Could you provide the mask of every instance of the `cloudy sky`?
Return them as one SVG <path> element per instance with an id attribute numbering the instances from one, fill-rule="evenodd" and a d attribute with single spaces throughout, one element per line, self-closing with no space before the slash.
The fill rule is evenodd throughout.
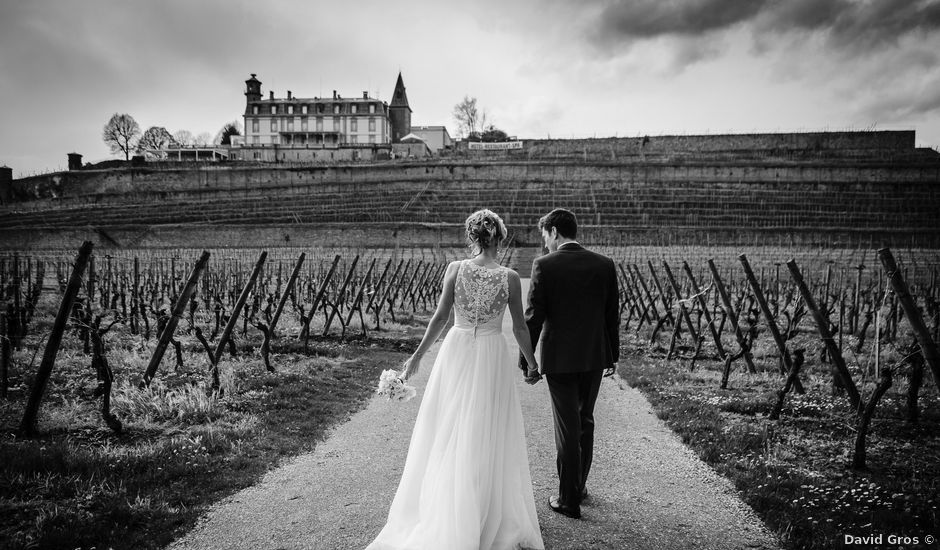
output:
<path id="1" fill-rule="evenodd" d="M 344 96 L 370 95 L 389 102 L 398 72 L 402 72 L 416 125 L 446 125 L 453 136 L 458 131 L 451 110 L 466 95 L 476 97 L 493 124 L 520 138 L 618 136 L 867 129 L 915 129 L 918 145 L 940 147 L 940 0 L 464 0 L 361 1 L 357 2 L 202 0 L 31 0 L 3 2 L 0 8 L 0 163 L 13 168 L 15 177 L 65 167 L 67 152 L 79 152 L 90 162 L 113 157 L 101 139 L 102 128 L 113 113 L 130 113 L 144 129 L 153 126 L 215 135 L 226 122 L 240 120 L 244 109 L 244 81 L 254 72 L 262 82 L 262 92 L 307 97 L 330 95 L 334 89 Z"/>

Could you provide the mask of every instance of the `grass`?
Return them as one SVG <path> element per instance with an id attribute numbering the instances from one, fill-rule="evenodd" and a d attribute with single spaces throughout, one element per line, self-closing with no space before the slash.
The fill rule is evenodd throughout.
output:
<path id="1" fill-rule="evenodd" d="M 120 333 L 109 338 L 113 348 L 108 355 L 117 380 L 112 392 L 112 410 L 124 423 L 124 433 L 117 435 L 104 426 L 98 408 L 101 402 L 90 395 L 97 383 L 89 361 L 71 332 L 64 343 L 44 399 L 39 422 L 39 436 L 26 440 L 15 436 L 30 381 L 31 343 L 15 355 L 11 397 L 0 402 L 0 543 L 3 548 L 161 548 L 191 528 L 213 502 L 249 486 L 284 459 L 313 449 L 331 426 L 341 422 L 364 405 L 373 392 L 380 371 L 401 362 L 417 343 L 413 327 L 396 323 L 394 332 L 371 333 L 378 338 L 346 342 L 314 336 L 307 351 L 282 329 L 280 343 L 271 350 L 276 373 L 267 373 L 257 353 L 228 356 L 220 364 L 224 394 L 219 398 L 207 390 L 206 361 L 192 339 L 184 337 L 185 368 L 173 370 L 172 347 L 155 382 L 146 390 L 137 389 L 154 342 Z M 239 341 L 241 350 L 256 349 L 259 342 L 250 336 Z"/>
<path id="2" fill-rule="evenodd" d="M 773 371 L 776 359 L 768 358 L 758 363 L 765 371 L 750 376 L 739 362 L 726 390 L 720 390 L 721 363 L 697 361 L 695 372 L 688 372 L 687 361 L 669 361 L 646 352 L 640 344 L 628 352 L 632 359 L 622 362 L 620 374 L 649 399 L 660 418 L 707 463 L 734 483 L 742 497 L 790 549 L 825 549 L 843 546 L 844 535 L 860 536 L 880 533 L 923 537 L 938 534 L 940 495 L 940 471 L 936 468 L 940 450 L 940 399 L 935 385 L 927 383 L 921 391 L 921 419 L 915 425 L 904 420 L 906 380 L 901 376 L 879 405 L 868 436 L 868 471 L 855 471 L 850 468 L 855 436 L 853 415 L 844 397 L 831 397 L 829 373 L 819 365 L 809 365 L 803 379 L 806 395 L 788 394 L 780 421 L 766 419 L 784 378 Z M 872 392 L 872 382 L 861 385 L 863 400 Z"/>

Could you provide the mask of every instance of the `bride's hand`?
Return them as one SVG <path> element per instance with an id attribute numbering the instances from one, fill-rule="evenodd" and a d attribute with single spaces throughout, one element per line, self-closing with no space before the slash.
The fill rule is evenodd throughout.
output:
<path id="1" fill-rule="evenodd" d="M 420 366 L 420 358 L 413 355 L 406 360 L 402 367 L 402 371 L 398 378 L 403 380 L 407 380 L 415 374 L 417 373 Z"/>

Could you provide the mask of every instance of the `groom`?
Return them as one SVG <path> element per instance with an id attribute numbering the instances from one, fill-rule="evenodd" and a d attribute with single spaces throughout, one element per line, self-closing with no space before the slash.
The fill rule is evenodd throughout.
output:
<path id="1" fill-rule="evenodd" d="M 559 495 L 548 500 L 553 511 L 572 518 L 581 518 L 580 504 L 587 497 L 586 482 L 592 461 L 594 433 L 593 411 L 603 375 L 613 375 L 619 358 L 619 302 L 617 277 L 613 261 L 608 257 L 589 251 L 576 242 L 577 226 L 575 215 L 566 209 L 556 209 L 540 219 L 538 226 L 549 254 L 541 256 L 533 262 L 526 318 L 534 349 L 542 335 L 541 372 L 547 380 L 552 401 L 557 452 L 557 466 L 560 483 Z M 537 375 L 526 381 L 533 385 L 539 379 Z M 519 359 L 524 370 L 526 361 Z"/>

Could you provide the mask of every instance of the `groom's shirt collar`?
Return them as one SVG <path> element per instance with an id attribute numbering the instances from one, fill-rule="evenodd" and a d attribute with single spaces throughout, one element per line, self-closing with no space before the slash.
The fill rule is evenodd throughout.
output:
<path id="1" fill-rule="evenodd" d="M 566 247 L 573 248 L 577 247 L 579 248 L 583 247 L 576 241 L 569 241 L 558 246 L 558 250 L 562 250 Z"/>

